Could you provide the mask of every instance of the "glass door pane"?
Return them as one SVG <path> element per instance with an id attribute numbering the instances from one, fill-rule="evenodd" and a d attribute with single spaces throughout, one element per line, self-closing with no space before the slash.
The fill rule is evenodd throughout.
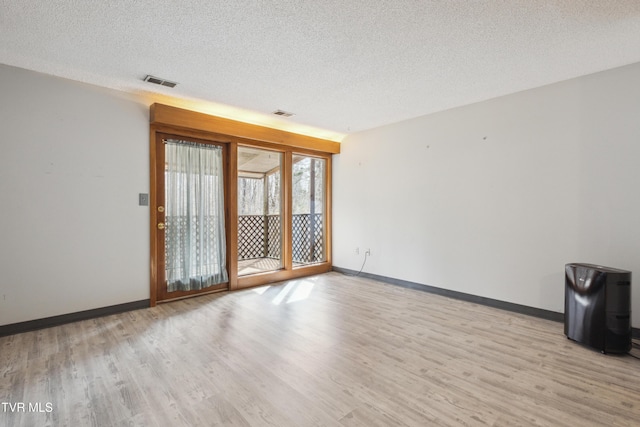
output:
<path id="1" fill-rule="evenodd" d="M 292 182 L 292 259 L 294 267 L 326 261 L 325 238 L 325 180 L 326 160 L 302 155 L 293 155 Z"/>
<path id="2" fill-rule="evenodd" d="M 238 276 L 278 270 L 283 268 L 282 251 L 282 236 L 283 232 L 281 211 L 282 197 L 282 153 L 260 149 L 240 146 L 238 150 Z"/>
<path id="3" fill-rule="evenodd" d="M 224 167 L 226 151 L 222 145 L 168 138 L 159 135 L 155 142 L 155 197 L 155 252 L 156 300 L 161 301 L 201 293 L 228 289 L 228 284 L 225 203 L 225 172 Z"/>

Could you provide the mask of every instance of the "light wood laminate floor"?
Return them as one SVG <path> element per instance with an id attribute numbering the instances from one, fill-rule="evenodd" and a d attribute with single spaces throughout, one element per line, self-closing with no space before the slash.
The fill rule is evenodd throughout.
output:
<path id="1" fill-rule="evenodd" d="M 262 288 L 209 295 L 146 309 L 0 338 L 0 402 L 39 404 L 42 412 L 11 412 L 0 407 L 0 425 L 5 426 L 315 426 L 383 426 L 478 425 L 605 426 L 640 425 L 640 361 L 628 356 L 604 355 L 565 339 L 562 324 L 359 278 L 330 273 Z"/>

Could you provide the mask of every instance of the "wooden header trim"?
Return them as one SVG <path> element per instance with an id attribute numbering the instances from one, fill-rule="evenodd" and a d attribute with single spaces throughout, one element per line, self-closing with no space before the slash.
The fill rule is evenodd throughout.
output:
<path id="1" fill-rule="evenodd" d="M 258 125 L 241 122 L 161 104 L 155 103 L 150 106 L 150 124 L 154 124 L 171 126 L 228 135 L 252 140 L 263 141 L 332 154 L 340 154 L 340 143 L 332 141 L 294 133 Z"/>

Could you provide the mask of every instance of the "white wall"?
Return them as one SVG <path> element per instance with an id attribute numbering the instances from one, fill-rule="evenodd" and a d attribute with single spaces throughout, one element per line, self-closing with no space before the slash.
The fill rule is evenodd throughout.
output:
<path id="1" fill-rule="evenodd" d="M 631 270 L 635 275 L 632 291 L 633 327 L 640 327 L 640 63 L 351 135 L 342 144 L 341 153 L 333 158 L 334 184 L 334 266 L 358 270 L 363 262 L 363 247 L 373 251 L 363 271 L 371 273 L 563 313 L 564 265 L 569 262 L 588 262 Z"/>
<path id="2" fill-rule="evenodd" d="M 148 142 L 149 138 L 148 106 L 129 95 L 6 66 L 0 64 L 0 325 L 42 318 L 149 298 L 149 208 L 138 206 L 138 194 L 149 190 Z"/>

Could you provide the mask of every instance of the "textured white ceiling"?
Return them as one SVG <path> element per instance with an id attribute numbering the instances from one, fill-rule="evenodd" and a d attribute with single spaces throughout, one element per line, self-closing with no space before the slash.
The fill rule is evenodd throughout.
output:
<path id="1" fill-rule="evenodd" d="M 282 123 L 301 124 L 331 131 L 324 134 L 311 128 L 300 132 L 338 139 L 342 135 L 640 61 L 640 0 L 564 0 L 445 0 L 441 1 L 377 0 L 245 0 L 223 1 L 199 0 L 0 0 L 0 63 L 135 93 L 157 92 L 167 99 L 197 101 L 192 105 L 212 106 L 212 111 L 233 107 L 220 115 L 241 117 L 244 109 L 258 113 L 251 121 L 274 120 L 270 115 L 276 108 L 297 113 L 293 118 L 275 120 Z M 180 83 L 174 90 L 141 81 L 147 73 Z"/>

